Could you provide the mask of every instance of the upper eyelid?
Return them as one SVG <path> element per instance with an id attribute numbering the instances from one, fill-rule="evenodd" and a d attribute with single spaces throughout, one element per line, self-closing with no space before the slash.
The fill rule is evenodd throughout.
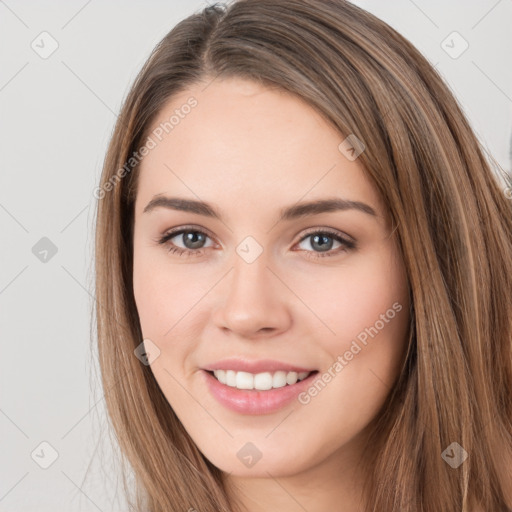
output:
<path id="1" fill-rule="evenodd" d="M 306 237 L 316 233 L 325 233 L 337 236 L 348 241 L 355 241 L 351 236 L 333 228 L 323 228 L 307 228 L 304 234 L 301 238 L 300 241 Z"/>
<path id="2" fill-rule="evenodd" d="M 303 234 L 296 243 L 300 243 L 306 238 L 316 233 L 326 233 L 338 238 L 349 243 L 357 243 L 349 234 L 341 233 L 337 230 L 333 228 L 321 227 L 314 227 L 312 228 L 307 228 Z M 172 229 L 166 232 L 162 235 L 161 239 L 166 239 L 167 241 L 187 231 L 195 231 L 200 232 L 208 236 L 212 241 L 216 238 L 206 229 L 198 226 L 190 225 L 184 225 L 184 226 Z"/>
<path id="3" fill-rule="evenodd" d="M 168 240 L 183 233 L 188 231 L 195 232 L 199 232 L 207 235 L 210 239 L 214 240 L 215 238 L 209 231 L 203 228 L 196 226 L 189 226 L 185 225 L 185 226 L 169 230 L 164 233 L 158 240 L 166 239 Z"/>

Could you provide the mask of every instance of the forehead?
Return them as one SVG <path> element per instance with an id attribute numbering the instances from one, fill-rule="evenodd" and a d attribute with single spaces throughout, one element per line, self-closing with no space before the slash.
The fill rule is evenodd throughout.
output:
<path id="1" fill-rule="evenodd" d="M 338 147 L 345 138 L 312 107 L 300 98 L 281 90 L 238 78 L 232 78 L 195 85 L 168 100 L 152 124 L 149 134 L 156 146 L 142 159 L 140 171 L 136 209 L 139 213 L 154 194 L 181 194 L 188 197 L 200 198 L 220 204 L 241 205 L 257 202 L 266 208 L 274 209 L 284 203 L 335 195 L 352 199 L 364 199 L 374 205 L 377 210 L 381 207 L 376 191 L 358 161 L 349 161 Z"/>

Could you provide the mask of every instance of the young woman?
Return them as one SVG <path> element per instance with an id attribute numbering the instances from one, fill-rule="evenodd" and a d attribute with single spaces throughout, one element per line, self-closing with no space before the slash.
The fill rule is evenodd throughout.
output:
<path id="1" fill-rule="evenodd" d="M 97 196 L 96 271 L 98 338 L 103 385 L 113 431 L 135 477 L 134 509 L 142 511 L 259 511 L 492 512 L 512 509 L 512 257 L 512 205 L 457 103 L 435 70 L 407 40 L 374 16 L 343 0 L 239 0 L 228 5 L 213 5 L 179 23 L 155 49 L 138 76 L 122 108 L 107 155 Z"/>

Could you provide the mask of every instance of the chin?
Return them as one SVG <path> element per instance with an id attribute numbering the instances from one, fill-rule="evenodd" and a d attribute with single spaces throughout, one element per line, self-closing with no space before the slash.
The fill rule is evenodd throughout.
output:
<path id="1" fill-rule="evenodd" d="M 298 464 L 297 457 L 292 450 L 286 455 L 277 457 L 277 453 L 266 454 L 263 450 L 259 459 L 250 460 L 250 456 L 245 454 L 242 447 L 240 457 L 237 452 L 234 458 L 226 458 L 225 452 L 218 457 L 207 457 L 210 462 L 222 471 L 232 476 L 239 477 L 268 478 L 269 474 L 273 477 L 288 477 L 304 470 L 301 464 Z M 256 450 L 253 455 L 256 457 Z"/>

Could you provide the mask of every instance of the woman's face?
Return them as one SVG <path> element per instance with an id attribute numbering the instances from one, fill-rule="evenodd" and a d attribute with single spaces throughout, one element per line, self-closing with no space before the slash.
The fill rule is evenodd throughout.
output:
<path id="1" fill-rule="evenodd" d="M 194 86 L 167 102 L 151 128 L 149 150 L 141 165 L 135 209 L 134 248 L 134 293 L 151 370 L 173 410 L 203 454 L 222 471 L 241 476 L 289 476 L 326 464 L 340 465 L 360 452 L 363 430 L 376 415 L 395 382 L 405 351 L 409 317 L 408 286 L 403 263 L 381 201 L 355 155 L 339 146 L 345 139 L 312 108 L 292 95 L 238 78 Z M 165 244 L 157 242 L 172 231 Z M 222 383 L 208 370 L 216 369 Z M 327 200 L 340 202 L 327 204 L 314 202 Z M 316 371 L 306 378 L 302 372 Z"/>

